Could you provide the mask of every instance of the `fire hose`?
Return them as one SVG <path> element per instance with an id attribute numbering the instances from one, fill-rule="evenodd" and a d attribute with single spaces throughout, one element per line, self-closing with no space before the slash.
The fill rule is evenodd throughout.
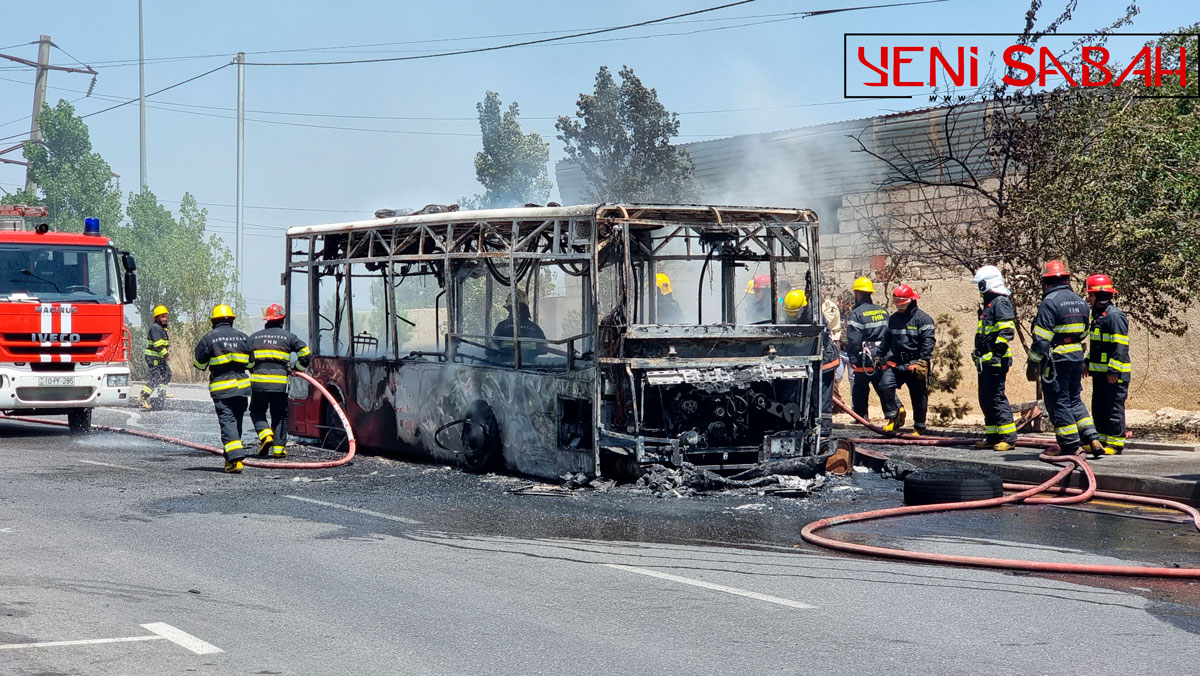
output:
<path id="1" fill-rule="evenodd" d="M 352 461 L 356 453 L 356 442 L 347 416 L 335 398 L 315 379 L 303 372 L 296 371 L 292 374 L 305 380 L 316 389 L 329 403 L 339 418 L 345 431 L 348 446 L 346 454 L 342 458 L 331 461 L 314 461 L 306 462 L 284 461 L 242 460 L 245 466 L 275 469 L 324 469 L 344 465 Z M 159 434 L 138 430 L 102 425 L 92 425 L 94 429 L 131 435 L 173 444 L 218 455 L 223 455 L 223 450 L 216 447 Z M 6 416 L 4 419 L 61 426 L 65 427 L 69 423 L 32 417 L 14 416 Z"/>
<path id="2" fill-rule="evenodd" d="M 1038 459 L 1052 463 L 1070 463 L 1046 481 L 1036 486 L 1018 483 L 1004 483 L 1002 488 L 1018 492 L 1009 495 L 989 499 L 908 506 L 868 511 L 826 518 L 808 524 L 801 531 L 801 537 L 811 544 L 830 549 L 863 555 L 899 559 L 917 562 L 1032 571 L 1036 572 L 1138 576 L 1172 578 L 1200 578 L 1200 568 L 1188 568 L 1065 563 L 940 554 L 861 544 L 835 540 L 816 533 L 821 530 L 844 524 L 925 513 L 985 508 L 1011 504 L 1068 504 L 1085 502 L 1095 497 L 1173 509 L 1189 515 L 1200 530 L 1200 511 L 1188 505 L 1170 500 L 1097 490 L 1097 481 L 1091 467 L 1083 458 L 1074 455 L 1052 456 L 1043 452 Z M 891 438 L 852 439 L 856 442 L 876 444 L 931 445 L 961 445 L 962 439 L 897 435 Z M 1075 469 L 1082 470 L 1087 480 L 1087 489 L 1066 488 L 1059 486 Z M 1024 437 L 1017 440 L 1017 445 L 1037 447 L 1049 450 L 1058 446 L 1049 440 Z M 848 409 L 840 399 L 835 398 L 836 405 L 861 423 L 874 430 L 882 431 Z M 1038 497 L 1045 492 L 1063 494 L 1057 497 Z"/>

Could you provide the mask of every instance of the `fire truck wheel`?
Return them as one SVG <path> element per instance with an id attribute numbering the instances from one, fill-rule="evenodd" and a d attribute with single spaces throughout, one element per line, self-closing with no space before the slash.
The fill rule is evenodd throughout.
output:
<path id="1" fill-rule="evenodd" d="M 73 410 L 68 413 L 68 422 L 69 428 L 72 433 L 81 434 L 90 432 L 92 425 L 92 409 L 79 409 Z"/>
<path id="2" fill-rule="evenodd" d="M 491 407 L 485 401 L 476 400 L 470 406 L 463 424 L 461 434 L 462 449 L 461 464 L 464 470 L 475 473 L 487 471 L 502 453 L 502 445 L 498 422 Z"/>

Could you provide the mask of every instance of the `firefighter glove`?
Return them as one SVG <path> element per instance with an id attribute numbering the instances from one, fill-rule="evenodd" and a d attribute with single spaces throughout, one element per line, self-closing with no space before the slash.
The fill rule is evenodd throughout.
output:
<path id="1" fill-rule="evenodd" d="M 928 374 L 929 362 L 926 360 L 919 360 L 909 365 L 908 370 L 916 376 L 920 380 L 926 380 Z"/>
<path id="2" fill-rule="evenodd" d="M 1027 381 L 1032 382 L 1037 382 L 1039 375 L 1039 369 L 1037 363 L 1028 363 L 1026 370 L 1026 377 Z"/>

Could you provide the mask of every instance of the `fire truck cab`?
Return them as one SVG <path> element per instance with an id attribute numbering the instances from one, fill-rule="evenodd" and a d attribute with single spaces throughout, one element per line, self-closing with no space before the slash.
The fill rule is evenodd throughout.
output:
<path id="1" fill-rule="evenodd" d="M 96 406 L 120 404 L 128 400 L 131 381 L 129 363 L 131 338 L 124 324 L 124 305 L 136 299 L 136 264 L 130 253 L 117 250 L 108 238 L 101 235 L 99 219 L 87 218 L 83 234 L 51 232 L 45 223 L 28 228 L 24 219 L 46 217 L 47 208 L 0 204 L 0 409 L 8 414 L 37 415 L 66 415 L 72 432 L 89 431 L 92 411 Z"/>

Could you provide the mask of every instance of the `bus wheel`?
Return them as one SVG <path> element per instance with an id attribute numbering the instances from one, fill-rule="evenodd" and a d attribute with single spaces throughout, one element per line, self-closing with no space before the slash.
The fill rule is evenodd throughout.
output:
<path id="1" fill-rule="evenodd" d="M 464 470 L 475 473 L 482 472 L 489 468 L 501 454 L 502 445 L 498 423 L 493 411 L 487 403 L 481 400 L 476 400 L 470 406 L 462 427 L 461 436 L 462 449 L 461 464 Z"/>
<path id="2" fill-rule="evenodd" d="M 72 433 L 81 434 L 90 432 L 92 427 L 92 409 L 86 408 L 84 409 L 77 409 L 71 410 L 68 414 L 68 424 L 69 428 Z"/>
<path id="3" fill-rule="evenodd" d="M 343 423 L 331 404 L 323 401 L 321 409 L 321 421 L 318 428 L 322 433 L 320 445 L 324 448 L 337 451 L 347 444 L 347 437 Z M 331 393 L 337 400 L 339 404 L 344 407 L 344 402 L 340 392 L 333 387 L 329 387 Z"/>

